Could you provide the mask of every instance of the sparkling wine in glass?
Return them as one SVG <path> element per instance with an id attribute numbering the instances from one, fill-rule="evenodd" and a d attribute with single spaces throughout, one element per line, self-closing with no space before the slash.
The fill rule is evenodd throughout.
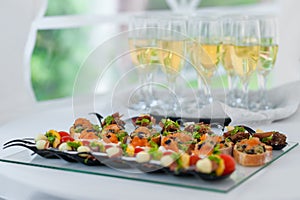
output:
<path id="1" fill-rule="evenodd" d="M 212 17 L 207 17 L 198 16 L 190 18 L 189 23 L 189 35 L 192 40 L 190 43 L 190 57 L 192 65 L 195 69 L 197 73 L 198 77 L 199 97 L 199 108 L 210 103 L 213 101 L 210 89 L 210 85 L 211 79 L 217 70 L 220 59 L 221 51 L 221 27 L 219 19 Z"/>
<path id="2" fill-rule="evenodd" d="M 133 63 L 138 70 L 139 82 L 139 88 L 137 89 L 136 96 L 133 102 L 130 103 L 129 107 L 133 109 L 142 111 L 147 112 L 151 109 L 151 107 L 156 105 L 156 100 L 153 93 L 152 83 L 153 81 L 153 74 L 156 70 L 158 61 L 156 50 L 157 21 L 154 17 L 147 15 L 135 15 L 131 20 L 129 26 L 129 36 L 128 40 L 129 44 L 131 58 Z"/>
<path id="3" fill-rule="evenodd" d="M 270 72 L 274 67 L 276 60 L 278 49 L 278 40 L 277 21 L 276 17 L 272 16 L 260 16 L 258 18 L 260 26 L 260 35 L 261 33 L 260 48 L 259 59 L 258 63 L 257 72 L 259 87 L 259 98 L 258 103 L 256 108 L 260 110 L 265 110 L 270 109 L 274 107 L 269 100 L 266 93 L 266 88 L 267 78 Z"/>
<path id="4" fill-rule="evenodd" d="M 234 54 L 233 65 L 235 73 L 239 77 L 242 84 L 242 95 L 241 99 L 237 103 L 237 107 L 248 109 L 250 109 L 248 99 L 249 80 L 251 76 L 255 71 L 257 67 L 259 57 L 260 45 L 260 41 L 259 20 L 247 17 L 242 17 L 234 20 L 233 24 L 233 28 Z"/>
<path id="5" fill-rule="evenodd" d="M 226 96 L 225 103 L 230 106 L 235 107 L 236 105 L 236 101 L 238 98 L 238 88 L 237 90 L 238 82 L 238 78 L 234 70 L 233 62 L 235 59 L 235 64 L 243 65 L 241 63 L 237 63 L 237 59 L 235 57 L 234 50 L 232 29 L 233 29 L 232 23 L 234 19 L 234 16 L 225 16 L 221 18 L 222 28 L 222 38 L 221 59 L 221 64 L 225 70 L 227 75 L 228 87 L 228 91 L 226 92 Z"/>
<path id="6" fill-rule="evenodd" d="M 184 65 L 185 58 L 186 52 L 186 30 L 187 32 L 186 22 L 185 18 L 181 18 L 177 16 L 171 16 L 163 18 L 159 21 L 158 30 L 158 37 L 157 44 L 158 50 L 157 50 L 159 61 L 161 65 L 162 70 L 166 76 L 168 85 L 169 96 L 168 101 L 163 104 L 165 110 L 169 113 L 173 115 L 177 114 L 179 107 L 179 101 L 175 91 L 176 85 L 176 80 L 182 69 Z"/>

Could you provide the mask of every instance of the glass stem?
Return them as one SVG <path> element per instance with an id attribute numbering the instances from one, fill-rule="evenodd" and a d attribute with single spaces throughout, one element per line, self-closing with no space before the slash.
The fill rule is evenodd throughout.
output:
<path id="1" fill-rule="evenodd" d="M 228 100 L 227 98 L 228 105 L 233 106 L 231 107 L 236 107 L 237 105 L 238 98 L 240 98 L 238 94 L 238 78 L 237 76 L 232 74 L 228 74 L 228 94 L 227 96 Z"/>
<path id="2" fill-rule="evenodd" d="M 145 99 L 146 97 L 146 93 L 145 86 L 147 82 L 147 76 L 145 70 L 146 69 L 141 68 L 137 69 L 139 70 L 139 81 L 141 89 L 140 92 L 141 90 L 140 95 L 141 99 Z"/>
<path id="3" fill-rule="evenodd" d="M 228 85 L 228 91 L 226 99 L 228 105 L 233 106 L 234 106 L 234 91 L 233 76 L 230 74 L 229 73 L 227 77 Z"/>
<path id="4" fill-rule="evenodd" d="M 199 73 L 198 75 L 198 80 L 199 96 L 199 101 L 200 107 L 201 107 L 208 104 L 212 102 L 212 99 L 210 93 L 211 95 L 210 90 L 211 90 L 210 85 L 210 80 L 211 82 L 210 78 L 207 78 L 205 83 L 204 80 L 203 80 L 201 75 Z"/>
<path id="5" fill-rule="evenodd" d="M 244 80 L 242 86 L 243 95 L 242 99 L 242 103 L 241 107 L 247 109 L 249 108 L 249 89 L 248 84 L 249 86 L 249 82 L 248 80 Z"/>
<path id="6" fill-rule="evenodd" d="M 169 93 L 171 110 L 170 108 L 169 110 L 175 111 L 177 110 L 176 95 L 175 91 L 176 89 L 176 77 L 173 75 L 167 75 L 167 78 Z"/>
<path id="7" fill-rule="evenodd" d="M 153 89 L 152 85 L 153 79 L 153 74 L 152 72 L 148 72 L 145 77 L 146 77 L 145 86 L 145 94 L 146 92 L 145 96 L 147 105 L 147 107 L 150 107 L 151 105 L 151 103 L 153 99 Z"/>
<path id="8" fill-rule="evenodd" d="M 265 107 L 267 102 L 266 89 L 267 79 L 265 75 L 264 74 L 260 74 L 260 72 L 257 77 L 258 77 L 259 89 L 260 105 L 260 107 Z"/>
<path id="9" fill-rule="evenodd" d="M 228 89 L 230 93 L 233 89 L 233 76 L 230 74 L 229 73 L 227 77 L 228 83 Z"/>

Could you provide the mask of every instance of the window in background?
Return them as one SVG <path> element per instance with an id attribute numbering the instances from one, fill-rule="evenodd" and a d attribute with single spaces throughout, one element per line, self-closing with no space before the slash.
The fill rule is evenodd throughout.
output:
<path id="1" fill-rule="evenodd" d="M 97 24 L 95 27 L 87 26 L 76 28 L 38 30 L 36 42 L 31 61 L 31 74 L 32 86 L 37 100 L 40 101 L 71 96 L 73 91 L 73 85 L 80 66 L 92 50 L 104 40 L 124 29 L 124 24 L 122 25 L 113 22 L 109 23 Z M 118 13 L 129 11 L 158 10 L 164 10 L 169 9 L 165 1 L 159 0 L 114 0 L 108 1 L 100 0 L 49 0 L 47 10 L 45 16 L 70 15 L 75 15 L 96 14 L 105 16 L 114 15 L 118 18 Z M 260 2 L 262 0 L 229 0 L 225 1 L 213 0 L 202 0 L 198 7 L 221 6 L 248 4 Z"/>

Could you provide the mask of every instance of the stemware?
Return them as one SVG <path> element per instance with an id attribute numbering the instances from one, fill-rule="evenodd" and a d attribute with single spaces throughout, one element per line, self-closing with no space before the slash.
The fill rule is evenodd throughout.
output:
<path id="1" fill-rule="evenodd" d="M 273 105 L 269 101 L 266 94 L 266 88 L 267 78 L 270 72 L 273 68 L 276 60 L 278 49 L 278 37 L 277 24 L 276 17 L 272 16 L 259 16 L 258 19 L 259 21 L 261 38 L 260 43 L 260 49 L 258 65 L 257 70 L 257 74 L 259 89 L 259 100 L 256 108 L 260 110 L 265 110 L 273 108 Z"/>
<path id="2" fill-rule="evenodd" d="M 232 31 L 233 27 L 232 25 L 234 18 L 234 16 L 223 16 L 221 21 L 222 29 L 222 41 L 221 56 L 220 60 L 222 65 L 225 70 L 227 75 L 228 87 L 228 91 L 226 92 L 226 96 L 225 103 L 230 106 L 235 107 L 236 105 L 236 101 L 238 98 L 238 92 L 237 88 L 238 84 L 238 78 L 235 73 L 233 65 L 233 60 L 235 60 L 234 48 L 232 36 L 233 38 L 233 34 Z"/>
<path id="3" fill-rule="evenodd" d="M 175 115 L 179 108 L 179 101 L 175 91 L 176 85 L 176 80 L 181 71 L 183 67 L 186 53 L 186 34 L 187 32 L 186 19 L 179 16 L 170 16 L 163 19 L 159 20 L 158 27 L 158 37 L 157 44 L 158 50 L 157 50 L 162 70 L 166 76 L 168 85 L 169 97 L 167 101 L 163 106 L 167 113 L 170 113 L 171 115 Z"/>
<path id="4" fill-rule="evenodd" d="M 189 36 L 191 37 L 190 48 L 190 56 L 192 65 L 197 72 L 198 77 L 199 99 L 198 98 L 199 107 L 209 104 L 213 101 L 210 89 L 210 85 L 211 79 L 217 69 L 219 62 L 220 58 L 221 38 L 221 27 L 219 18 L 209 17 L 197 16 L 193 17 L 189 20 Z"/>
<path id="5" fill-rule="evenodd" d="M 139 87 L 136 92 L 134 100 L 136 100 L 128 106 L 133 109 L 147 112 L 156 102 L 153 92 L 152 84 L 153 78 L 153 73 L 156 72 L 158 59 L 157 58 L 157 54 L 155 50 L 156 44 L 156 31 L 157 23 L 156 19 L 152 16 L 146 15 L 135 15 L 131 20 L 129 26 L 129 36 L 128 40 L 129 44 L 131 58 L 133 63 L 138 70 L 139 82 Z"/>
<path id="6" fill-rule="evenodd" d="M 245 109 L 249 109 L 248 94 L 249 86 L 249 80 L 251 76 L 256 69 L 258 63 L 260 43 L 260 38 L 259 23 L 257 19 L 251 18 L 246 16 L 242 16 L 244 17 L 237 18 L 233 21 L 233 25 L 232 34 L 233 38 L 234 52 L 233 67 L 236 74 L 239 78 L 242 84 L 242 94 L 241 98 L 237 102 L 237 107 L 243 108 Z"/>

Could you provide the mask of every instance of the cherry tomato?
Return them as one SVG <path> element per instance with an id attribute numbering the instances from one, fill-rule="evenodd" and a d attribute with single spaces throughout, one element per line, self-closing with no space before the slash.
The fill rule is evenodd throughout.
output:
<path id="1" fill-rule="evenodd" d="M 224 171 L 222 175 L 224 175 L 231 174 L 234 170 L 235 172 L 235 161 L 233 157 L 229 155 L 225 154 L 221 154 L 220 156 L 223 160 L 225 165 L 225 167 Z"/>
<path id="2" fill-rule="evenodd" d="M 73 138 L 69 136 L 65 136 L 61 137 L 61 143 L 65 142 L 74 141 L 74 138 Z"/>
<path id="3" fill-rule="evenodd" d="M 60 131 L 58 132 L 61 137 L 61 138 L 66 136 L 70 136 L 71 135 L 67 132 L 63 131 Z"/>
<path id="4" fill-rule="evenodd" d="M 136 154 L 142 151 L 144 151 L 144 149 L 139 147 L 136 147 L 134 153 Z"/>
<path id="5" fill-rule="evenodd" d="M 192 166 L 196 165 L 197 161 L 200 160 L 199 156 L 197 155 L 191 155 L 190 158 L 189 165 Z"/>

